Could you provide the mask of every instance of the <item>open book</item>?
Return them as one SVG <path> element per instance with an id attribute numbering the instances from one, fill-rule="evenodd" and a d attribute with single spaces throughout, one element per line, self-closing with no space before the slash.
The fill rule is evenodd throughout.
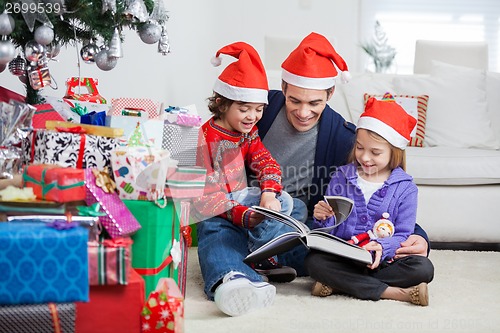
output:
<path id="1" fill-rule="evenodd" d="M 342 207 L 342 213 L 334 211 L 337 217 L 335 225 L 331 227 L 314 229 L 312 230 L 303 223 L 290 216 L 259 206 L 252 206 L 251 209 L 267 217 L 289 226 L 295 230 L 284 234 L 273 239 L 248 255 L 244 260 L 246 262 L 258 262 L 288 250 L 300 244 L 304 244 L 307 248 L 319 250 L 352 259 L 361 263 L 370 264 L 374 261 L 370 252 L 356 245 L 350 243 L 329 233 L 334 228 L 344 221 L 352 211 L 352 202 L 349 198 L 340 197 L 342 200 L 330 198 L 330 202 L 335 199 L 337 203 L 343 202 L 336 207 Z M 347 206 L 350 201 L 351 207 Z"/>

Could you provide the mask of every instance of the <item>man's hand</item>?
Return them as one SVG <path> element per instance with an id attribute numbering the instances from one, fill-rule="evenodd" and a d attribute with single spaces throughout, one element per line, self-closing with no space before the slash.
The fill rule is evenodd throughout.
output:
<path id="1" fill-rule="evenodd" d="M 420 235 L 413 234 L 408 237 L 408 239 L 401 243 L 401 247 L 396 250 L 395 260 L 409 255 L 414 255 L 427 256 L 428 244 L 426 240 Z"/>

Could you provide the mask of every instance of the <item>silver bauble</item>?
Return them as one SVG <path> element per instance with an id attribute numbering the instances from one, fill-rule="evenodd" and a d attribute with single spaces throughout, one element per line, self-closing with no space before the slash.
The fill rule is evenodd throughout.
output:
<path id="1" fill-rule="evenodd" d="M 139 32 L 140 39 L 145 43 L 148 44 L 153 44 L 159 41 L 160 39 L 162 30 L 160 26 L 156 24 L 152 23 L 147 23 L 140 27 Z"/>
<path id="2" fill-rule="evenodd" d="M 108 47 L 108 56 L 111 57 L 119 58 L 123 57 L 123 53 L 121 41 L 119 31 L 116 27 L 114 33 Z"/>
<path id="3" fill-rule="evenodd" d="M 50 43 L 45 47 L 46 49 L 46 54 L 49 59 L 53 59 L 54 58 L 59 54 L 61 49 L 61 45 L 57 43 Z"/>
<path id="4" fill-rule="evenodd" d="M 34 40 L 30 41 L 28 41 L 25 46 L 25 55 L 26 59 L 30 62 L 38 62 L 39 58 L 42 57 L 45 50 L 45 47 L 39 43 Z"/>
<path id="5" fill-rule="evenodd" d="M 1 40 L 0 43 L 0 64 L 7 64 L 16 56 L 15 47 L 10 40 Z"/>
<path id="6" fill-rule="evenodd" d="M 24 75 L 18 76 L 18 77 L 21 82 L 25 84 L 29 83 L 28 82 L 28 78 L 26 74 L 22 74 Z"/>
<path id="7" fill-rule="evenodd" d="M 116 66 L 118 58 L 108 56 L 108 51 L 107 49 L 103 49 L 97 53 L 95 57 L 95 62 L 98 68 L 104 71 L 108 71 L 112 69 Z"/>
<path id="8" fill-rule="evenodd" d="M 17 57 L 12 60 L 9 64 L 9 70 L 13 75 L 17 76 L 21 76 L 25 74 L 27 65 L 25 59 L 19 54 Z"/>
<path id="9" fill-rule="evenodd" d="M 53 41 L 54 37 L 54 33 L 53 29 L 48 26 L 44 25 L 42 25 L 35 29 L 34 37 L 35 41 L 42 45 L 47 45 L 51 43 Z"/>
<path id="10" fill-rule="evenodd" d="M 0 64 L 0 73 L 1 73 L 6 69 L 7 65 L 5 64 Z"/>
<path id="11" fill-rule="evenodd" d="M 91 44 L 84 45 L 81 50 L 80 53 L 82 60 L 86 63 L 91 64 L 95 62 L 95 57 L 99 51 L 99 47 L 95 44 L 91 43 Z"/>
<path id="12" fill-rule="evenodd" d="M 12 16 L 5 12 L 1 14 L 0 15 L 0 35 L 9 35 L 14 30 L 15 26 L 15 22 Z"/>

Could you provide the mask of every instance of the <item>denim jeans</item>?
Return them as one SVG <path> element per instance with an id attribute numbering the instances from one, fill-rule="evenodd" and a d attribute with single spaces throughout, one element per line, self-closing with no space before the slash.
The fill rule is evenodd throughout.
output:
<path id="1" fill-rule="evenodd" d="M 204 289 L 209 299 L 213 300 L 214 287 L 228 272 L 237 271 L 246 275 L 251 279 L 261 281 L 263 277 L 242 261 L 248 254 L 277 236 L 292 229 L 282 223 L 268 219 L 264 220 L 252 229 L 246 229 L 235 225 L 230 221 L 220 217 L 213 217 L 197 223 L 198 247 L 198 253 L 200 266 L 205 285 Z M 250 187 L 243 190 L 227 194 L 228 198 L 236 201 L 245 206 L 259 205 L 261 192 L 259 188 Z M 293 200 L 288 193 L 284 192 L 278 197 L 282 207 L 281 212 L 285 214 L 291 214 L 293 206 Z"/>

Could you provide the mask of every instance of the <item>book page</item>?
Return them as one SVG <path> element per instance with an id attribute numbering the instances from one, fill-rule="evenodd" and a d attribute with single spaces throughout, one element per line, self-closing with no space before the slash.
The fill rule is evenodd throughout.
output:
<path id="1" fill-rule="evenodd" d="M 288 232 L 290 233 L 285 233 L 275 238 L 263 245 L 259 248 L 253 252 L 248 255 L 244 260 L 244 262 L 256 262 L 267 259 L 273 256 L 284 252 L 294 247 L 299 244 L 304 244 L 303 237 L 300 233 L 296 232 Z"/>
<path id="2" fill-rule="evenodd" d="M 251 206 L 250 209 L 267 217 L 276 220 L 289 226 L 303 235 L 306 235 L 310 230 L 305 224 L 299 221 L 292 217 L 273 210 L 269 209 L 259 206 Z"/>
<path id="3" fill-rule="evenodd" d="M 335 224 L 336 226 L 340 224 L 346 220 L 351 213 L 353 209 L 354 205 L 354 201 L 349 198 L 341 196 L 324 196 L 325 200 L 332 208 L 334 212 L 335 216 Z"/>

